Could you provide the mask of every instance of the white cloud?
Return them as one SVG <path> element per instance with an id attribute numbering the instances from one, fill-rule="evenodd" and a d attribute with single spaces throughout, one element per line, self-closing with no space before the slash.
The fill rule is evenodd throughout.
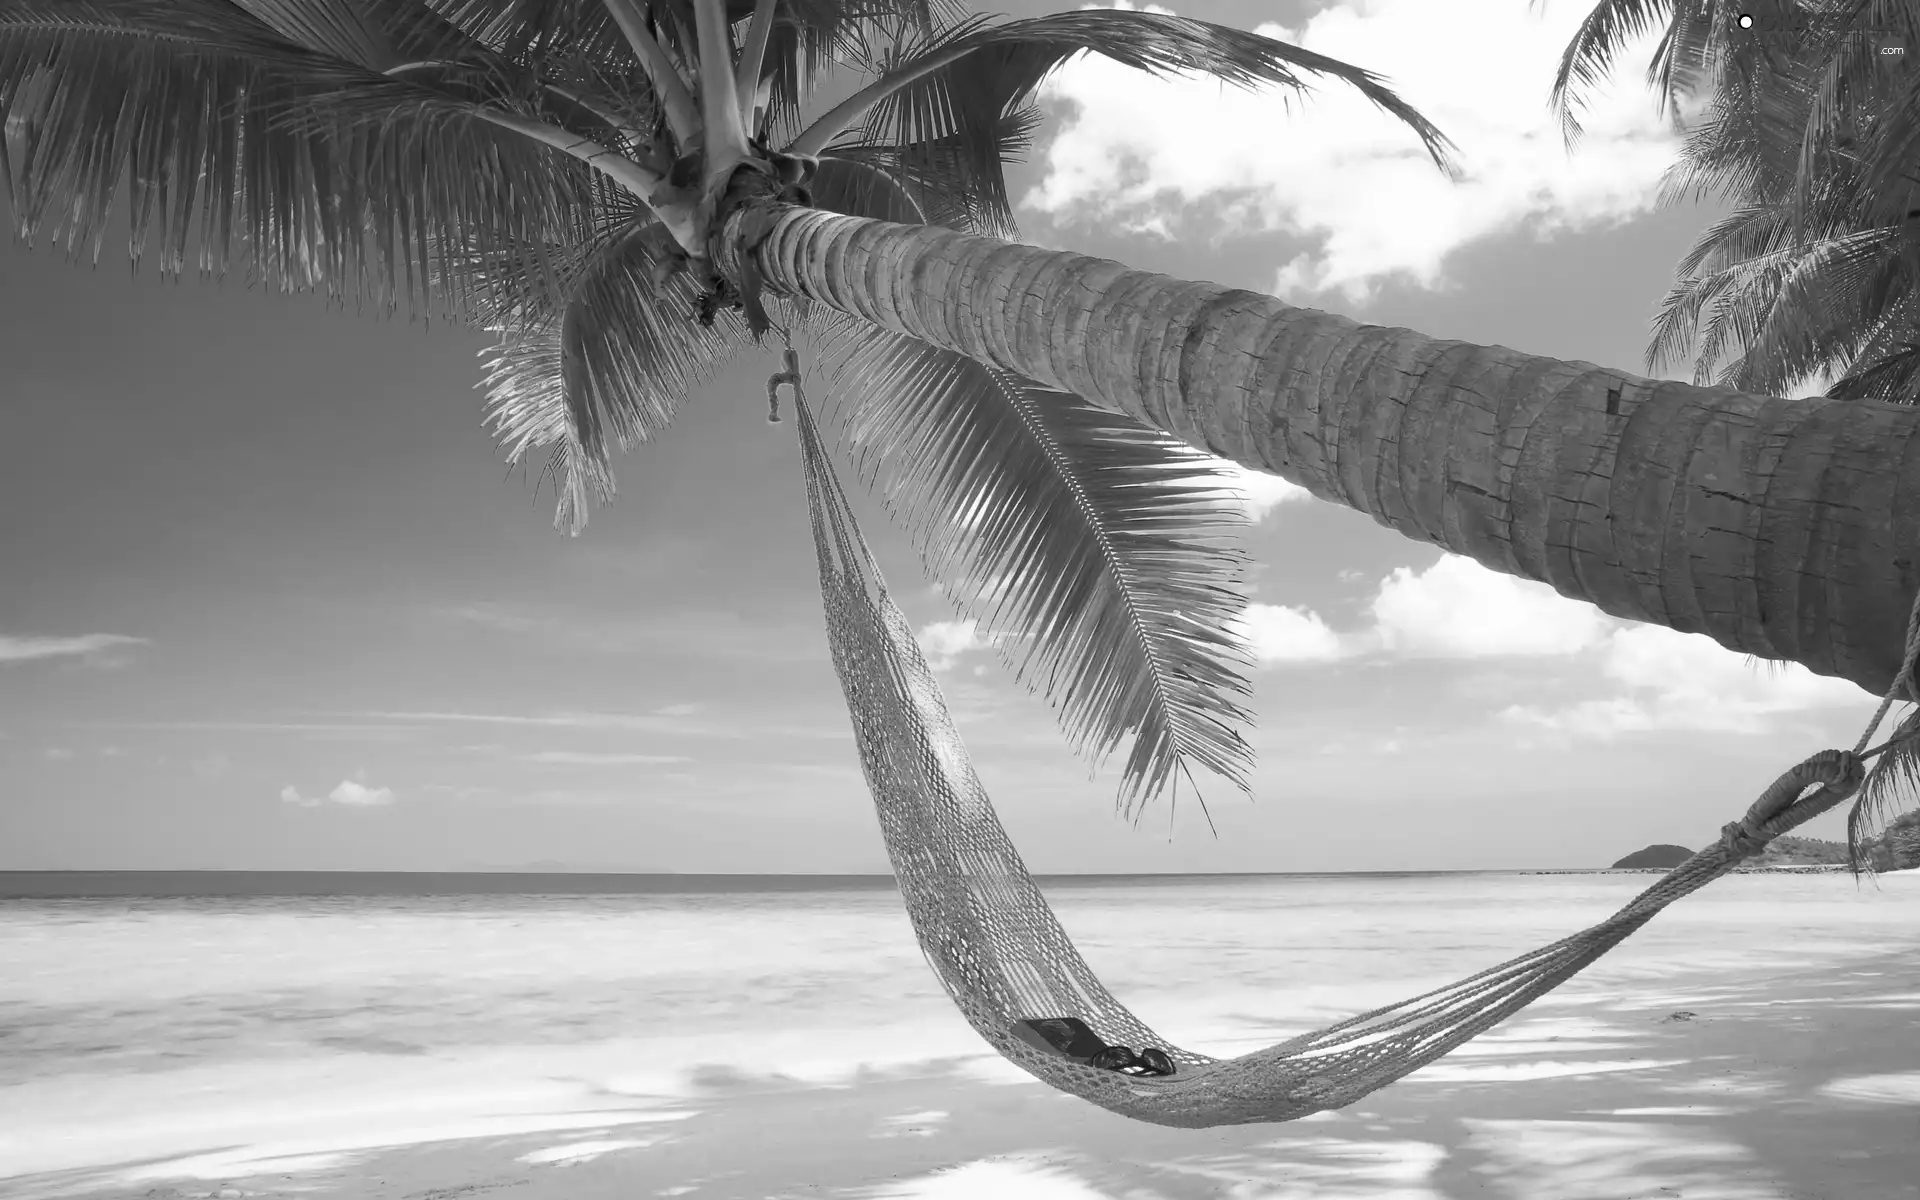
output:
<path id="1" fill-rule="evenodd" d="M 344 780 L 329 793 L 328 798 L 338 804 L 353 806 L 381 806 L 390 804 L 396 799 L 391 789 L 383 787 L 370 787 L 353 780 Z"/>
<path id="2" fill-rule="evenodd" d="M 1242 630 L 1259 664 L 1264 665 L 1286 662 L 1324 662 L 1343 657 L 1349 650 L 1319 615 L 1305 608 L 1253 603 L 1248 606 Z"/>
<path id="3" fill-rule="evenodd" d="M 1580 738 L 1611 738 L 1626 733 L 1666 730 L 1753 733 L 1769 728 L 1772 717 L 1821 709 L 1858 707 L 1864 716 L 1874 698 L 1847 681 L 1815 675 L 1798 664 L 1763 663 L 1720 646 L 1708 637 L 1610 618 L 1589 604 L 1561 596 L 1546 585 L 1501 574 L 1463 557 L 1447 556 L 1424 570 L 1397 568 L 1382 580 L 1369 607 L 1372 625 L 1341 634 L 1310 609 L 1255 604 L 1249 607 L 1247 632 L 1261 666 L 1364 656 L 1468 660 L 1543 660 L 1541 680 L 1575 679 L 1591 697 L 1563 707 L 1513 703 L 1499 714 L 1504 720 Z"/>
<path id="4" fill-rule="evenodd" d="M 0 664 L 66 657 L 88 658 L 98 660 L 109 651 L 147 643 L 147 639 L 113 634 L 88 634 L 72 637 L 29 637 L 0 635 Z"/>
<path id="5" fill-rule="evenodd" d="M 302 795 L 292 784 L 282 788 L 279 794 L 284 803 L 304 807 L 317 807 L 328 801 L 348 807 L 378 807 L 392 804 L 396 797 L 390 788 L 369 786 L 359 780 L 344 780 L 323 798 Z"/>
<path id="6" fill-rule="evenodd" d="M 688 721 L 686 717 L 700 706 L 693 705 L 671 705 L 648 714 L 577 711 L 539 715 L 438 711 L 365 711 L 346 715 L 369 719 L 414 724 L 422 723 L 483 724 L 517 727 L 639 731 L 691 736 L 734 738 L 746 736 L 742 731 L 732 726 Z"/>
<path id="7" fill-rule="evenodd" d="M 1237 493 L 1247 520 L 1257 523 L 1277 506 L 1311 499 L 1311 493 L 1303 487 L 1272 474 L 1251 470 L 1228 460 L 1217 460 L 1223 486 Z"/>
<path id="8" fill-rule="evenodd" d="M 1505 656 L 1550 656 L 1575 654 L 1597 645 L 1616 623 L 1590 605 L 1560 596 L 1549 586 L 1496 572 L 1464 557 L 1448 555 L 1424 571 L 1397 568 L 1381 584 L 1370 608 L 1381 648 L 1413 657 L 1467 658 Z"/>
<path id="9" fill-rule="evenodd" d="M 1042 181 L 1022 202 L 1041 211 L 1170 236 L 1289 231 L 1311 238 L 1317 248 L 1281 268 L 1274 287 L 1281 295 L 1337 289 L 1362 301 L 1383 277 L 1399 274 L 1435 288 L 1448 253 L 1530 224 L 1543 231 L 1601 227 L 1649 211 L 1676 146 L 1642 81 L 1654 40 L 1645 37 L 1621 57 L 1612 82 L 1583 117 L 1586 133 L 1575 153 L 1566 155 L 1547 103 L 1552 74 L 1568 39 L 1592 5 L 1562 0 L 1543 6 L 1475 0 L 1350 0 L 1320 9 L 1298 30 L 1267 23 L 1255 31 L 1375 71 L 1455 142 L 1466 177 L 1453 185 L 1433 167 L 1411 132 L 1344 85 L 1322 79 L 1302 101 L 1275 87 L 1249 92 L 1207 79 L 1156 79 L 1091 54 L 1068 63 L 1050 79 L 1042 95 L 1074 105 L 1044 156 Z M 1196 230 L 1196 210 L 1215 224 Z"/>
<path id="10" fill-rule="evenodd" d="M 916 638 L 931 668 L 936 671 L 946 671 L 956 663 L 961 655 L 969 651 L 989 648 L 991 643 L 979 634 L 977 622 L 971 619 L 933 622 L 917 631 Z"/>
<path id="11" fill-rule="evenodd" d="M 43 755 L 48 761 L 61 762 L 72 761 L 76 756 L 76 752 L 71 748 L 59 746 L 48 746 L 43 751 Z"/>
<path id="12" fill-rule="evenodd" d="M 684 756 L 625 753 L 603 753 L 560 751 L 541 751 L 526 756 L 526 761 L 544 764 L 571 765 L 657 765 L 691 762 L 690 758 Z"/>
<path id="13" fill-rule="evenodd" d="M 1800 665 L 1749 661 L 1746 656 L 1725 649 L 1704 635 L 1681 633 L 1659 626 L 1622 623 L 1606 640 L 1600 664 L 1603 677 L 1626 689 L 1625 693 L 1556 710 L 1514 705 L 1502 713 L 1507 719 L 1580 737 L 1607 739 L 1619 734 L 1660 729 L 1735 732 L 1764 731 L 1771 716 L 1823 708 L 1860 708 L 1864 716 L 1873 697 L 1849 681 L 1816 675 Z"/>

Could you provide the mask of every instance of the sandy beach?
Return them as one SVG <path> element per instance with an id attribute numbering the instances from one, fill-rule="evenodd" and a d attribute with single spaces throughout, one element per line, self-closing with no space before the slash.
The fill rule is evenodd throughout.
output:
<path id="1" fill-rule="evenodd" d="M 862 1067 L 850 1076 L 714 1066 L 685 1072 L 673 1086 L 644 1074 L 583 1090 L 587 1049 L 551 1052 L 551 1088 L 503 1087 L 482 1057 L 445 1069 L 430 1092 L 381 1092 L 382 1046 L 363 1046 L 321 1080 L 283 1063 L 281 1081 L 155 1072 L 137 1122 L 115 1117 L 77 1138 L 71 1121 L 86 1081 L 53 1081 L 0 1092 L 0 1193 L 18 1200 L 242 1197 L 362 1200 L 450 1200 L 468 1195 L 533 1200 L 675 1197 L 727 1200 L 839 1196 L 891 1200 L 1202 1200 L 1467 1200 L 1897 1200 L 1920 1193 L 1920 932 L 1913 944 L 1821 962 L 1677 979 L 1648 971 L 1569 987 L 1438 1064 L 1345 1110 L 1293 1123 L 1186 1132 L 1129 1122 L 1046 1088 L 960 1039 L 947 1059 Z M 1920 877 L 1885 877 L 1878 886 L 1903 911 L 1920 901 Z M 66 1113 L 57 1130 L 36 1113 Z M 1218 1053 L 1250 1048 L 1195 1041 Z"/>

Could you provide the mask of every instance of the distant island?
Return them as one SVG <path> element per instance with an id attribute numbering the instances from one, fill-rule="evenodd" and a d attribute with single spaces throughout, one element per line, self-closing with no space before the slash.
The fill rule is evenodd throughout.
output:
<path id="1" fill-rule="evenodd" d="M 1845 842 L 1789 836 L 1776 838 L 1761 854 L 1741 865 L 1751 868 L 1802 866 L 1846 866 L 1849 862 L 1848 848 Z M 1890 871 L 1920 868 L 1920 810 L 1906 813 L 1889 823 L 1883 834 L 1868 843 L 1868 860 L 1875 871 Z M 1694 851 L 1672 844 L 1654 844 L 1632 853 L 1612 864 L 1613 869 L 1669 869 L 1683 863 Z"/>
<path id="2" fill-rule="evenodd" d="M 1628 855 L 1611 865 L 1615 869 L 1645 869 L 1649 868 L 1668 869 L 1680 865 L 1694 853 L 1685 847 L 1669 844 L 1654 844 Z"/>

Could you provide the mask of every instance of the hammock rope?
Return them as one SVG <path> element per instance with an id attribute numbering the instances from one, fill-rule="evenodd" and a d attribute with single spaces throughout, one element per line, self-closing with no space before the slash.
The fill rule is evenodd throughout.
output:
<path id="1" fill-rule="evenodd" d="M 1695 854 L 1606 919 L 1588 929 L 1443 987 L 1234 1058 L 1219 1059 L 1171 1045 L 1119 1002 L 1095 977 L 1054 915 L 1004 830 L 976 774 L 909 623 L 891 599 L 851 512 L 790 360 L 780 382 L 791 384 L 830 649 L 893 870 L 921 951 L 965 1019 L 997 1052 L 1041 1081 L 1126 1117 L 1166 1126 L 1193 1128 L 1289 1120 L 1345 1106 L 1423 1067 L 1516 1013 L 1605 954 L 1671 903 L 1727 873 L 1779 835 L 1842 803 L 1862 786 L 1867 758 L 1887 748 L 1861 753 L 1897 693 L 1910 694 L 1920 645 L 1920 597 L 1916 601 L 1905 665 L 1855 751 L 1820 750 L 1779 777 L 1715 843 Z M 1109 1045 L 1164 1047 L 1175 1068 L 1171 1075 L 1140 1076 L 1093 1066 L 1046 1043 L 1025 1022 L 1076 1017 Z"/>

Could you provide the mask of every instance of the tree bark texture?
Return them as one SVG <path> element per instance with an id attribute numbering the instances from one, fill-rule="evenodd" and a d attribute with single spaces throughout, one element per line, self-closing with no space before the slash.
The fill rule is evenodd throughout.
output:
<path id="1" fill-rule="evenodd" d="M 804 298 L 1078 394 L 1249 468 L 1274 473 L 1402 533 L 1626 618 L 1709 635 L 1725 647 L 1769 659 L 1789 660 L 1883 693 L 1900 666 L 1920 540 L 1920 411 L 1876 402 L 1775 398 L 1640 377 L 1620 371 L 1369 325 L 1250 292 L 1135 270 L 1116 262 L 954 232 L 778 206 L 755 221 L 730 217 L 718 266 L 739 281 L 742 227 L 772 230 L 749 251 L 769 291 Z"/>

